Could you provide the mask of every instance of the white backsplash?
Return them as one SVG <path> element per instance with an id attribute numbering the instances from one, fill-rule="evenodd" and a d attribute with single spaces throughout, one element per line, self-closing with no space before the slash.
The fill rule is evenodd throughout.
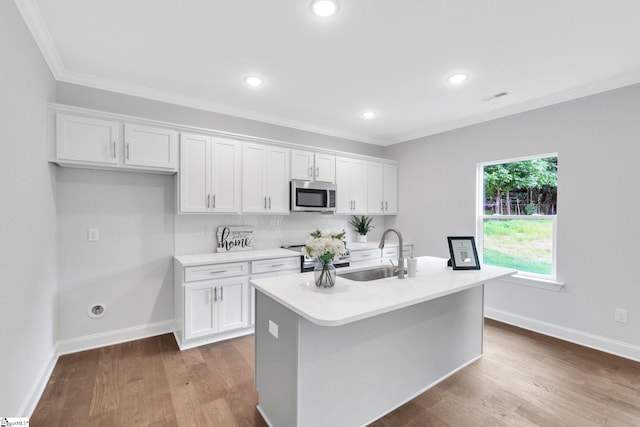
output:
<path id="1" fill-rule="evenodd" d="M 348 223 L 353 216 L 343 215 L 324 215 L 317 213 L 293 213 L 289 215 L 196 215 L 175 215 L 175 255 L 183 255 L 215 252 L 217 241 L 216 233 L 219 226 L 248 226 L 253 227 L 256 241 L 253 249 L 266 249 L 277 248 L 283 245 L 302 244 L 308 239 L 309 233 L 317 229 L 339 232 L 345 229 L 347 242 L 355 242 L 357 234 Z M 375 216 L 372 223 L 375 228 L 367 235 L 370 241 L 379 239 L 384 230 L 384 216 Z"/>

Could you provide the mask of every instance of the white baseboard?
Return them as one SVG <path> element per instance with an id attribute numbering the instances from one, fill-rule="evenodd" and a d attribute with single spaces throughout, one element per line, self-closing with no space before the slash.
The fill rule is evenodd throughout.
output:
<path id="1" fill-rule="evenodd" d="M 57 341 L 57 355 L 63 355 L 121 343 L 138 339 L 146 338 L 167 333 L 173 332 L 175 324 L 174 320 L 165 321 L 112 331 L 65 340 Z"/>
<path id="2" fill-rule="evenodd" d="M 535 319 L 522 316 L 501 310 L 485 307 L 484 312 L 485 317 L 509 324 L 566 341 L 636 361 L 640 361 L 640 347 L 631 344 L 584 332 L 545 322 Z"/>
<path id="3" fill-rule="evenodd" d="M 38 403 L 54 369 L 58 359 L 58 355 L 55 348 L 52 348 L 47 359 L 47 363 L 41 371 L 36 382 L 32 387 L 22 404 L 18 412 L 19 413 L 14 416 L 30 418 Z"/>

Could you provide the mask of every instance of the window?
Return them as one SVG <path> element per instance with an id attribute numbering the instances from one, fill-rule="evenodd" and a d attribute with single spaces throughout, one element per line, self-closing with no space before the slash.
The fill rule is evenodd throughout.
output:
<path id="1" fill-rule="evenodd" d="M 478 239 L 483 263 L 517 269 L 521 275 L 553 280 L 556 278 L 556 229 L 557 207 L 557 154 L 546 155 L 484 164 L 479 164 L 479 192 Z"/>

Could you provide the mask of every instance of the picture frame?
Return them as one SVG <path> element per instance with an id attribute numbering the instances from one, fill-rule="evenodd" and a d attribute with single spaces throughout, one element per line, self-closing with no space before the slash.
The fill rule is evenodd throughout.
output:
<path id="1" fill-rule="evenodd" d="M 455 270 L 478 270 L 481 268 L 476 248 L 474 236 L 448 236 L 447 238 L 449 247 L 451 267 Z"/>

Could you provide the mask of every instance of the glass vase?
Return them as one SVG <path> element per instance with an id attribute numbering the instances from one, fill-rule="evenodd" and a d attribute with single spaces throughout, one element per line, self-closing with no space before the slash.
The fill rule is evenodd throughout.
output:
<path id="1" fill-rule="evenodd" d="M 336 274 L 336 269 L 333 263 L 333 259 L 326 260 L 318 259 L 314 271 L 315 283 L 317 287 L 325 288 L 329 288 L 335 286 Z"/>

